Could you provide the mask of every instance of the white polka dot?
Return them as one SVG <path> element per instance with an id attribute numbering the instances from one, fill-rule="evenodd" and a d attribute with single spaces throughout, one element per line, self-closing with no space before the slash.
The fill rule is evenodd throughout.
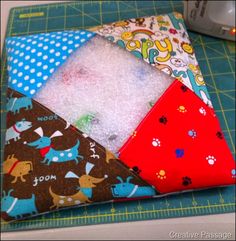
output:
<path id="1" fill-rule="evenodd" d="M 48 61 L 51 63 L 53 63 L 55 60 L 53 58 Z"/>
<path id="2" fill-rule="evenodd" d="M 52 70 L 51 68 L 49 72 L 51 73 L 55 72 L 54 71 L 53 67 Z"/>
<path id="3" fill-rule="evenodd" d="M 43 45 L 44 44 L 40 43 L 39 42 L 38 47 L 42 47 Z"/>
<path id="4" fill-rule="evenodd" d="M 42 83 L 41 82 L 37 84 L 37 86 L 38 88 L 42 86 Z"/>
<path id="5" fill-rule="evenodd" d="M 13 62 L 15 65 L 18 61 L 18 59 L 15 59 Z"/>
<path id="6" fill-rule="evenodd" d="M 23 44 L 19 47 L 22 48 L 26 47 L 25 46 L 25 44 Z"/>
<path id="7" fill-rule="evenodd" d="M 40 37 L 39 40 L 43 40 L 44 38 L 45 37 Z"/>
<path id="8" fill-rule="evenodd" d="M 52 49 L 48 52 L 53 53 L 56 51 L 53 49 Z"/>
<path id="9" fill-rule="evenodd" d="M 67 50 L 67 46 L 63 46 L 62 49 L 63 50 Z"/>
<path id="10" fill-rule="evenodd" d="M 18 65 L 19 67 L 23 66 L 23 62 L 19 62 Z"/>
<path id="11" fill-rule="evenodd" d="M 30 56 L 28 54 L 26 57 L 25 55 L 25 60 L 29 60 L 30 58 Z"/>
<path id="12" fill-rule="evenodd" d="M 24 78 L 24 80 L 29 80 L 29 76 L 27 74 Z"/>
<path id="13" fill-rule="evenodd" d="M 13 59 L 13 57 L 10 57 L 9 59 L 10 63 Z"/>
<path id="14" fill-rule="evenodd" d="M 68 199 L 67 197 L 67 201 L 70 202 L 73 200 L 70 196 Z"/>
<path id="15" fill-rule="evenodd" d="M 12 79 L 12 84 L 16 84 L 17 82 L 17 80 L 15 78 L 13 81 Z"/>
<path id="16" fill-rule="evenodd" d="M 42 52 L 38 52 L 37 55 L 38 56 L 40 56 L 38 57 L 42 56 Z"/>
<path id="17" fill-rule="evenodd" d="M 61 36 L 57 36 L 56 39 L 61 39 Z"/>
<path id="18" fill-rule="evenodd" d="M 38 62 L 37 65 L 38 67 L 42 66 L 42 62 Z"/>
<path id="19" fill-rule="evenodd" d="M 70 48 L 68 51 L 69 54 L 73 52 L 72 48 L 71 50 Z"/>
<path id="20" fill-rule="evenodd" d="M 48 59 L 48 57 L 49 56 L 45 55 L 43 57 L 44 60 Z"/>
<path id="21" fill-rule="evenodd" d="M 48 42 L 50 40 L 47 38 L 43 40 L 46 42 Z"/>
<path id="22" fill-rule="evenodd" d="M 17 69 L 14 69 L 13 72 L 13 74 L 16 74 L 17 73 Z"/>
<path id="23" fill-rule="evenodd" d="M 23 68 L 26 70 L 28 70 L 30 68 L 29 65 L 27 65 Z"/>
<path id="24" fill-rule="evenodd" d="M 68 56 L 63 56 L 62 58 L 64 61 L 67 57 Z"/>
<path id="25" fill-rule="evenodd" d="M 64 204 L 64 200 L 60 200 L 59 202 L 60 204 Z"/>
<path id="26" fill-rule="evenodd" d="M 28 43 L 32 41 L 32 39 L 28 39 L 27 41 Z"/>
<path id="27" fill-rule="evenodd" d="M 23 74 L 24 73 L 20 72 L 18 73 L 18 77 L 21 77 Z"/>
<path id="28" fill-rule="evenodd" d="M 24 55 L 24 53 L 22 52 L 18 55 L 21 57 L 25 56 Z"/>
<path id="29" fill-rule="evenodd" d="M 35 79 L 31 79 L 30 82 L 31 84 L 35 83 Z"/>
<path id="30" fill-rule="evenodd" d="M 48 69 L 48 67 L 49 66 L 45 65 L 43 67 L 44 70 Z"/>
<path id="31" fill-rule="evenodd" d="M 43 49 L 46 50 L 48 49 L 48 46 L 44 46 Z"/>
<path id="32" fill-rule="evenodd" d="M 55 40 L 53 40 L 49 42 L 51 43 L 49 44 L 55 44 Z"/>
<path id="33" fill-rule="evenodd" d="M 80 45 L 81 44 L 75 44 L 75 46 L 77 49 Z"/>
<path id="34" fill-rule="evenodd" d="M 73 44 L 73 41 L 71 40 L 67 42 L 69 43 L 67 44 Z"/>
<path id="35" fill-rule="evenodd" d="M 29 86 L 25 86 L 24 89 L 24 91 L 28 91 L 29 90 Z"/>
<path id="36" fill-rule="evenodd" d="M 43 80 L 47 80 L 48 78 L 48 76 L 44 76 L 43 79 Z"/>
<path id="37" fill-rule="evenodd" d="M 36 51 L 36 49 L 32 49 L 31 52 L 31 53 L 35 53 Z"/>
<path id="38" fill-rule="evenodd" d="M 75 203 L 76 204 L 80 204 L 81 202 L 79 200 L 75 200 L 74 204 Z"/>
<path id="39" fill-rule="evenodd" d="M 63 38 L 62 41 L 65 42 L 67 41 L 67 38 Z"/>
<path id="40" fill-rule="evenodd" d="M 39 77 L 43 76 L 42 75 L 42 72 L 38 72 L 37 75 Z"/>
<path id="41" fill-rule="evenodd" d="M 84 35 L 86 33 L 83 31 L 82 30 L 81 35 Z"/>
<path id="42" fill-rule="evenodd" d="M 72 153 L 68 153 L 68 157 L 72 157 Z"/>
<path id="43" fill-rule="evenodd" d="M 85 42 L 85 39 L 81 39 L 81 43 Z"/>
<path id="44" fill-rule="evenodd" d="M 32 43 L 33 45 L 37 43 L 38 42 L 34 40 L 33 42 L 32 40 Z"/>
<path id="45" fill-rule="evenodd" d="M 33 63 L 37 61 L 33 58 L 33 60 L 32 58 L 30 62 Z"/>
<path id="46" fill-rule="evenodd" d="M 53 38 L 57 36 L 54 34 L 51 35 L 52 39 Z"/>
<path id="47" fill-rule="evenodd" d="M 18 87 L 22 87 L 23 84 L 21 82 L 17 84 Z"/>
<path id="48" fill-rule="evenodd" d="M 81 37 L 77 36 L 75 38 L 76 40 L 80 38 Z"/>
<path id="49" fill-rule="evenodd" d="M 56 62 L 55 65 L 58 66 L 60 65 L 60 62 Z"/>
<path id="50" fill-rule="evenodd" d="M 59 43 L 58 43 L 54 46 L 59 47 L 62 45 Z"/>
<path id="51" fill-rule="evenodd" d="M 64 153 L 60 153 L 60 156 L 63 157 L 64 155 Z"/>
<path id="52" fill-rule="evenodd" d="M 86 35 L 88 36 L 86 37 L 91 37 L 93 35 L 90 33 Z"/>
<path id="53" fill-rule="evenodd" d="M 16 50 L 15 53 L 17 56 L 19 54 L 19 50 Z"/>
<path id="54" fill-rule="evenodd" d="M 54 54 L 58 57 L 61 55 L 60 52 L 56 52 L 56 54 Z"/>
<path id="55" fill-rule="evenodd" d="M 47 33 L 43 35 L 47 36 L 51 36 L 50 35 L 49 33 Z"/>
<path id="56" fill-rule="evenodd" d="M 27 49 L 26 50 L 28 51 L 32 48 L 29 46 L 25 48 Z"/>
<path id="57" fill-rule="evenodd" d="M 73 34 L 70 34 L 67 36 L 72 37 L 73 37 Z"/>
<path id="58" fill-rule="evenodd" d="M 58 160 L 58 156 L 57 158 L 56 156 L 52 158 L 52 161 L 57 162 Z"/>
<path id="59" fill-rule="evenodd" d="M 35 69 L 34 68 L 30 70 L 30 73 L 35 73 Z"/>

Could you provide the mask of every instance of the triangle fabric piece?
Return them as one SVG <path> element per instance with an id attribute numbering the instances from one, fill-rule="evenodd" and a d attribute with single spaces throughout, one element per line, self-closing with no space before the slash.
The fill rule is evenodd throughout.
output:
<path id="1" fill-rule="evenodd" d="M 11 37 L 6 39 L 6 46 L 8 58 L 9 87 L 29 97 L 34 96 L 37 91 L 43 86 L 50 77 L 66 60 L 74 51 L 82 46 L 96 34 L 85 30 L 79 30 L 77 31 L 67 31 L 61 32 L 45 33 L 23 37 Z"/>
<path id="2" fill-rule="evenodd" d="M 157 194 L 155 190 L 138 176 L 135 172 L 131 170 L 102 146 L 68 123 L 59 116 L 34 100 L 19 93 L 11 89 L 8 89 L 8 98 L 14 100 L 13 107 L 14 111 L 9 111 L 7 115 L 7 122 L 6 141 L 3 165 L 3 194 L 1 212 L 2 218 L 7 221 L 22 219 L 32 216 L 52 211 L 59 208 L 63 208 L 94 203 L 153 196 Z"/>
<path id="3" fill-rule="evenodd" d="M 161 193 L 166 193 L 228 185 L 235 183 L 235 163 L 230 151 L 225 140 L 217 118 L 212 108 L 203 103 L 201 99 L 180 82 L 177 79 L 166 91 L 139 125 L 134 133 L 120 150 L 119 156 L 124 163 L 131 167 L 135 166 L 140 172 L 141 177 L 156 188 Z"/>
<path id="4" fill-rule="evenodd" d="M 115 22 L 90 29 L 91 30 L 113 42 L 130 52 L 135 56 L 171 76 L 180 80 L 188 87 L 192 90 L 207 104 L 211 106 L 211 100 L 208 92 L 191 43 L 186 28 L 182 14 L 176 12 L 155 16 L 136 18 Z"/>

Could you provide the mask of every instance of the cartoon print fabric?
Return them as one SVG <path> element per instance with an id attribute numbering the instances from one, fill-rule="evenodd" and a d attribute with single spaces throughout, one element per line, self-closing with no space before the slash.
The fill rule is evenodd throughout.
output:
<path id="1" fill-rule="evenodd" d="M 161 193 L 168 193 L 180 191 L 213 187 L 234 184 L 235 180 L 235 162 L 225 140 L 217 118 L 212 108 L 208 107 L 201 99 L 180 82 L 176 80 L 155 104 L 149 113 L 140 124 L 124 146 L 120 150 L 119 158 L 129 166 L 134 167 L 139 170 L 139 175 L 150 184 L 154 186 Z"/>
<path id="2" fill-rule="evenodd" d="M 179 13 L 176 12 L 163 15 L 132 19 L 112 23 L 90 29 L 92 31 L 93 31 L 124 48 L 139 58 L 154 66 L 158 69 L 163 71 L 173 77 L 177 78 L 196 93 L 205 103 L 211 106 L 210 98 L 207 90 L 192 46 L 184 23 L 183 16 Z"/>
<path id="3" fill-rule="evenodd" d="M 8 61 L 9 87 L 10 87 L 29 97 L 34 96 L 36 92 L 40 89 L 49 78 L 66 60 L 76 49 L 82 46 L 95 35 L 88 31 L 77 30 L 79 31 L 67 31 L 61 32 L 45 33 L 23 37 L 11 37 L 6 40 L 6 47 L 8 56 L 7 61 Z"/>
<path id="4" fill-rule="evenodd" d="M 1 215 L 4 220 L 9 221 L 21 219 L 46 212 L 52 211 L 56 209 L 98 202 L 154 196 L 157 192 L 134 172 L 127 167 L 112 154 L 99 144 L 54 113 L 42 105 L 31 99 L 9 88 L 8 93 L 8 102 L 11 107 L 7 114 L 7 122 L 6 141 L 3 164 L 3 194 L 1 211 Z"/>

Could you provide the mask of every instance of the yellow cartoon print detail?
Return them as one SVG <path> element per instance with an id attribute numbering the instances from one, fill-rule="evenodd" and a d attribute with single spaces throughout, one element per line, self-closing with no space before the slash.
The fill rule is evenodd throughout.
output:
<path id="1" fill-rule="evenodd" d="M 182 113 L 188 112 L 187 111 L 187 110 L 184 106 L 180 105 L 182 106 L 179 106 L 177 110 Z"/>
<path id="2" fill-rule="evenodd" d="M 156 173 L 158 179 L 162 179 L 160 180 L 166 179 L 166 172 L 164 170 L 160 170 L 160 171 Z"/>
<path id="3" fill-rule="evenodd" d="M 184 51 L 185 52 L 191 55 L 193 55 L 194 51 L 192 46 L 188 43 L 184 42 L 183 43 L 182 41 L 181 46 Z"/>

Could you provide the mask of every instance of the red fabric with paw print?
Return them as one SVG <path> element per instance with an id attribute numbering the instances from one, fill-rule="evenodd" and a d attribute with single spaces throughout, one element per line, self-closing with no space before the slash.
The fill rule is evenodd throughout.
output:
<path id="1" fill-rule="evenodd" d="M 138 127 L 134 133 L 120 150 L 120 158 L 129 166 L 135 170 L 139 170 L 139 175 L 150 184 L 154 185 L 159 193 L 167 193 L 190 189 L 198 189 L 217 186 L 229 185 L 235 183 L 235 162 L 225 140 L 217 118 L 212 109 L 203 103 L 201 99 L 176 79 L 154 106 Z"/>

